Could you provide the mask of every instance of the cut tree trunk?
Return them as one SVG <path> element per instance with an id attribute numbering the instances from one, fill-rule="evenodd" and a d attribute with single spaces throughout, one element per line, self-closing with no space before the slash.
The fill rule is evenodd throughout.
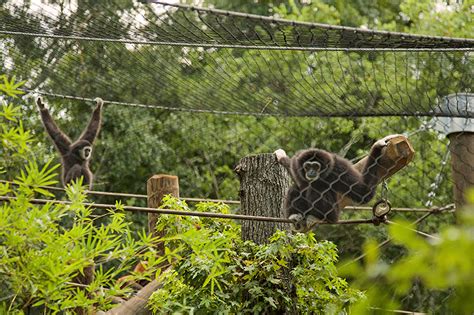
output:
<path id="1" fill-rule="evenodd" d="M 234 169 L 240 179 L 240 188 L 241 214 L 246 215 L 276 217 L 283 217 L 282 208 L 282 204 L 290 185 L 290 177 L 286 170 L 278 163 L 274 154 L 261 154 L 243 157 Z M 277 230 L 285 230 L 291 228 L 290 224 L 244 220 L 242 223 L 242 240 L 251 240 L 258 244 L 263 244 L 268 242 L 269 237 L 273 235 Z"/>

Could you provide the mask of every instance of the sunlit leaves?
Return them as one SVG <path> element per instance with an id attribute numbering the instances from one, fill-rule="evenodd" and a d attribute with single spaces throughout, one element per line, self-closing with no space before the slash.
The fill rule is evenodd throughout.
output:
<path id="1" fill-rule="evenodd" d="M 21 170 L 20 174 L 14 182 L 20 186 L 19 189 L 27 194 L 35 192 L 39 193 L 45 196 L 55 196 L 49 191 L 39 186 L 52 186 L 58 182 L 56 179 L 58 174 L 54 171 L 61 165 L 57 164 L 51 166 L 52 162 L 50 159 L 41 169 L 37 164 L 36 161 L 29 161 L 24 170 Z"/>
<path id="2" fill-rule="evenodd" d="M 3 103 L 0 113 L 0 117 L 2 117 L 8 120 L 13 122 L 17 122 L 17 118 L 16 117 L 20 116 L 21 112 L 19 107 L 12 105 L 14 104 L 9 104 L 3 101 L 2 103 Z"/>
<path id="3" fill-rule="evenodd" d="M 16 88 L 22 85 L 22 82 L 16 83 L 14 77 L 10 79 L 4 75 L 0 75 L 0 101 L 1 105 L 0 110 L 0 174 L 9 174 L 12 168 L 22 164 L 27 160 L 27 154 L 31 153 L 30 146 L 33 140 L 31 133 L 24 129 L 22 121 L 20 121 L 21 113 L 19 106 L 9 102 L 13 98 L 23 93 Z"/>
<path id="4" fill-rule="evenodd" d="M 14 76 L 10 79 L 5 75 L 0 75 L 0 92 L 1 92 L 11 97 L 16 97 L 19 95 L 24 94 L 24 92 L 17 89 L 20 87 L 25 83 L 23 81 L 19 82 L 16 82 L 16 80 Z"/>
<path id="5" fill-rule="evenodd" d="M 0 139 L 2 143 L 3 149 L 11 152 L 15 155 L 21 155 L 28 151 L 29 149 L 28 145 L 32 142 L 32 137 L 29 131 L 25 131 L 21 122 L 15 126 L 16 125 L 1 124 L 0 135 Z"/>
<path id="6" fill-rule="evenodd" d="M 146 261 L 147 270 L 139 275 L 132 275 L 129 279 L 142 278 L 150 279 L 160 261 L 147 253 L 142 249 L 151 248 L 154 240 L 148 236 L 138 240 L 133 239 L 130 224 L 124 220 L 124 215 L 121 210 L 108 212 L 106 217 L 100 216 L 101 224 L 96 223 L 97 217 L 92 215 L 92 207 L 83 205 L 84 198 L 78 198 L 77 194 L 85 195 L 79 181 L 68 186 L 68 194 L 74 197 L 68 205 L 48 203 L 42 206 L 37 206 L 29 202 L 32 192 L 25 183 L 46 182 L 52 171 L 44 171 L 30 164 L 22 174 L 19 188 L 12 191 L 17 199 L 3 205 L 0 217 L 0 249 L 4 250 L 0 257 L 0 281 L 3 292 L 22 292 L 18 297 L 6 299 L 13 308 L 22 308 L 33 303 L 51 311 L 58 310 L 62 311 L 80 306 L 88 308 L 94 304 L 100 304 L 102 309 L 110 308 L 110 297 L 107 290 L 104 294 L 91 296 L 85 292 L 98 292 L 104 287 L 113 287 L 109 290 L 119 296 L 128 294 L 129 290 L 114 285 L 115 279 L 121 273 L 130 270 L 137 259 Z M 96 278 L 85 291 L 79 288 L 74 282 L 75 277 L 84 273 L 84 269 L 96 264 Z M 103 269 L 104 263 L 113 263 L 115 267 Z M 31 302 L 28 297 L 34 297 Z"/>

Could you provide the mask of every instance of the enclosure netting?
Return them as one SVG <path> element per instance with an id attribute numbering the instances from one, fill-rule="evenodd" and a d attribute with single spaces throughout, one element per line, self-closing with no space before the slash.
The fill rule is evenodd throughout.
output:
<path id="1" fill-rule="evenodd" d="M 152 4 L 132 11 L 124 11 L 118 20 L 111 20 L 107 8 L 101 7 L 77 10 L 56 6 L 27 7 L 10 5 L 2 8 L 0 33 L 5 35 L 3 41 L 4 63 L 7 68 L 12 68 L 11 56 L 29 50 L 30 61 L 14 64 L 16 73 L 27 71 L 34 65 L 37 70 L 28 87 L 53 93 L 92 98 L 112 85 L 131 91 L 118 96 L 110 95 L 109 100 L 180 109 L 219 112 L 297 116 L 375 116 L 440 115 L 440 97 L 455 93 L 470 92 L 472 87 L 473 67 L 472 51 L 474 40 L 412 35 L 289 21 L 271 18 L 190 7 Z M 103 72 L 94 79 L 94 91 L 89 86 L 78 90 L 71 81 L 71 89 L 47 88 L 55 81 L 73 80 L 84 74 L 97 59 L 106 60 Z M 162 84 L 173 80 L 175 92 L 186 91 L 187 97 L 169 101 Z M 461 109 L 461 112 L 449 112 L 449 116 L 472 116 L 472 112 Z M 77 64 L 75 70 L 62 68 L 64 62 Z M 123 68 L 134 68 L 136 72 L 120 73 Z"/>
<path id="2" fill-rule="evenodd" d="M 181 194 L 188 196 L 237 199 L 238 182 L 231 167 L 244 155 L 271 152 L 283 147 L 291 157 L 299 149 L 311 147 L 322 148 L 356 161 L 366 154 L 375 140 L 390 134 L 402 134 L 408 137 L 416 152 L 415 160 L 388 180 L 389 199 L 394 207 L 425 208 L 452 203 L 452 185 L 449 162 L 448 140 L 443 136 L 454 124 L 458 128 L 472 128 L 473 109 L 469 107 L 474 75 L 474 39 L 434 37 L 292 21 L 275 18 L 155 2 L 112 13 L 105 6 L 17 5 L 11 0 L 0 9 L 1 59 L 4 70 L 26 80 L 25 90 L 45 95 L 57 110 L 73 111 L 100 95 L 107 103 L 125 106 L 121 115 L 143 119 L 143 131 L 131 131 L 138 143 L 119 144 L 121 126 L 109 127 L 110 134 L 102 134 L 97 150 L 108 157 L 100 160 L 102 169 L 111 170 L 122 146 L 135 147 L 128 159 L 141 161 L 142 166 L 180 175 Z M 159 162 L 144 159 L 140 146 L 141 132 L 152 134 L 157 142 L 149 144 L 151 152 L 165 150 L 168 155 Z M 96 189 L 114 190 L 114 184 L 123 180 L 120 174 L 98 174 Z M 361 227 L 326 231 L 325 236 L 335 232 L 362 244 L 354 230 Z M 179 145 L 167 141 L 167 134 L 180 139 Z M 447 106 L 444 97 L 449 95 L 453 106 Z M 130 187 L 133 191 L 143 192 L 143 187 Z M 134 107 L 157 109 L 148 112 Z M 331 139 L 336 132 L 339 139 Z M 36 114 L 33 108 L 26 111 Z"/>

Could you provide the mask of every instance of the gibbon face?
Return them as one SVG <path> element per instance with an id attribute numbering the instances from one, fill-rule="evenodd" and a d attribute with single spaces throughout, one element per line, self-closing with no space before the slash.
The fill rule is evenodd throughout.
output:
<path id="1" fill-rule="evenodd" d="M 304 174 L 306 179 L 310 182 L 316 181 L 319 178 L 321 170 L 321 165 L 319 162 L 313 161 L 315 162 L 307 161 L 303 163 Z"/>
<path id="2" fill-rule="evenodd" d="M 92 155 L 92 146 L 88 141 L 84 140 L 79 140 L 71 149 L 72 154 L 78 158 L 83 161 L 87 161 L 91 159 Z"/>
<path id="3" fill-rule="evenodd" d="M 91 158 L 92 154 L 92 147 L 90 146 L 86 146 L 82 148 L 81 148 L 79 152 L 81 159 L 85 160 L 89 160 Z"/>

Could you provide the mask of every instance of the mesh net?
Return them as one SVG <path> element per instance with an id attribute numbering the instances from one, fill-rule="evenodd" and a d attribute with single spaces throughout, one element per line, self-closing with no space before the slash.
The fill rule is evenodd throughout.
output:
<path id="1" fill-rule="evenodd" d="M 132 12 L 125 12 L 116 20 L 110 20 L 110 13 L 106 9 L 76 10 L 71 18 L 69 10 L 52 7 L 31 8 L 7 6 L 2 9 L 0 33 L 4 33 L 4 63 L 7 68 L 15 67 L 15 73 L 31 73 L 32 67 L 38 77 L 28 87 L 65 95 L 94 98 L 99 91 L 107 90 L 112 85 L 124 93 L 109 96 L 109 100 L 175 109 L 259 115 L 308 116 L 344 116 L 445 115 L 440 107 L 442 97 L 449 94 L 471 92 L 472 84 L 474 40 L 411 35 L 288 21 L 255 16 L 179 6 L 149 5 Z M 100 63 L 99 76 L 94 77 L 94 88 L 86 86 L 77 87 L 76 78 L 84 76 L 91 66 L 96 74 Z M 472 117 L 472 112 L 464 108 L 460 113 L 449 112 L 449 116 Z M 29 51 L 29 61 L 14 62 L 16 56 L 21 57 L 25 50 Z M 173 82 L 173 90 L 162 88 L 169 82 Z M 177 101 L 174 94 L 186 94 Z"/>
<path id="2" fill-rule="evenodd" d="M 249 154 L 270 153 L 282 147 L 290 158 L 303 148 L 319 148 L 347 159 L 330 178 L 320 174 L 328 167 L 313 154 L 305 168 L 297 168 L 310 183 L 301 188 L 295 180 L 287 198 L 293 213 L 330 221 L 371 217 L 364 211 L 338 211 L 335 199 L 345 195 L 359 203 L 369 202 L 367 210 L 378 200 L 385 197 L 400 211 L 391 213 L 391 219 L 402 216 L 413 220 L 429 208 L 454 203 L 453 191 L 463 190 L 465 185 L 473 185 L 474 142 L 466 139 L 473 131 L 474 108 L 472 91 L 474 40 L 394 33 L 294 21 L 178 5 L 148 4 L 113 13 L 103 6 L 62 7 L 58 5 L 17 6 L 13 0 L 0 8 L 1 60 L 4 70 L 26 80 L 25 90 L 45 95 L 60 126 L 73 137 L 77 129 L 58 117 L 75 117 L 82 122 L 90 112 L 90 104 L 97 95 L 115 107 L 107 109 L 102 133 L 96 146 L 92 169 L 96 171 L 95 189 L 109 191 L 123 191 L 123 182 L 142 183 L 127 186 L 129 192 L 144 193 L 142 182 L 154 172 L 179 174 L 181 195 L 223 199 L 238 199 L 240 184 L 232 169 L 240 158 Z M 391 168 L 380 165 L 381 157 L 375 154 L 375 162 L 355 175 L 349 163 L 356 163 L 370 152 L 375 142 L 391 134 L 401 134 L 408 137 L 416 155 L 410 163 L 387 179 L 388 193 L 379 185 L 370 184 L 372 167 L 389 173 Z M 365 235 L 371 235 L 383 240 L 385 232 L 372 226 L 354 225 L 346 228 L 318 227 L 319 236 L 351 244 L 340 256 L 353 258 L 361 254 Z M 110 171 L 123 161 L 123 152 L 127 152 L 129 174 Z M 454 217 L 447 215 L 433 220 L 437 222 L 454 222 Z M 429 232 L 437 231 L 436 223 L 419 226 Z M 25 114 L 37 116 L 36 108 L 26 108 Z M 399 255 L 399 251 L 388 248 L 386 255 Z M 109 126 L 108 121 L 121 121 Z M 122 142 L 123 137 L 134 141 Z"/>
<path id="3" fill-rule="evenodd" d="M 15 5 L 13 1 L 1 8 L 2 60 L 5 70 L 27 80 L 26 90 L 61 100 L 64 108 L 76 108 L 100 94 L 108 103 L 125 106 L 123 113 L 132 119 L 141 118 L 156 142 L 162 144 L 169 155 L 157 163 L 146 159 L 145 166 L 160 168 L 164 171 L 181 173 L 185 195 L 218 198 L 236 198 L 238 184 L 231 168 L 243 155 L 270 152 L 283 147 L 291 158 L 299 149 L 315 147 L 338 154 L 354 163 L 367 154 L 375 141 L 389 134 L 403 134 L 409 137 L 417 158 L 390 178 L 391 201 L 399 207 L 428 207 L 450 203 L 452 185 L 448 171 L 448 143 L 443 134 L 471 130 L 473 114 L 471 96 L 474 40 L 377 31 L 295 21 L 179 5 L 147 4 L 113 14 L 102 6 Z M 323 204 L 334 205 L 335 194 L 351 196 L 363 203 L 380 195 L 375 185 L 359 190 L 366 169 L 360 169 L 355 183 L 352 167 L 343 167 L 336 178 L 324 179 L 318 189 L 309 188 L 297 195 L 303 198 L 303 216 Z M 114 127 L 98 145 L 99 151 L 118 153 L 121 145 L 113 142 L 125 128 Z M 107 174 L 102 184 L 98 175 L 98 189 L 116 191 L 113 183 L 120 182 L 121 174 Z M 105 169 L 112 169 L 116 161 L 113 154 L 100 162 Z M 342 140 L 327 143 L 331 130 L 337 130 Z M 181 139 L 179 147 L 163 140 L 170 134 Z M 130 158 L 144 162 L 139 144 Z M 153 112 L 142 112 L 130 107 L 155 108 Z M 316 216 L 326 220 L 334 210 Z M 194 168 L 192 175 L 183 170 Z M 213 138 L 212 143 L 201 140 Z M 142 134 L 135 134 L 137 142 Z M 468 155 L 473 148 L 466 148 Z"/>

